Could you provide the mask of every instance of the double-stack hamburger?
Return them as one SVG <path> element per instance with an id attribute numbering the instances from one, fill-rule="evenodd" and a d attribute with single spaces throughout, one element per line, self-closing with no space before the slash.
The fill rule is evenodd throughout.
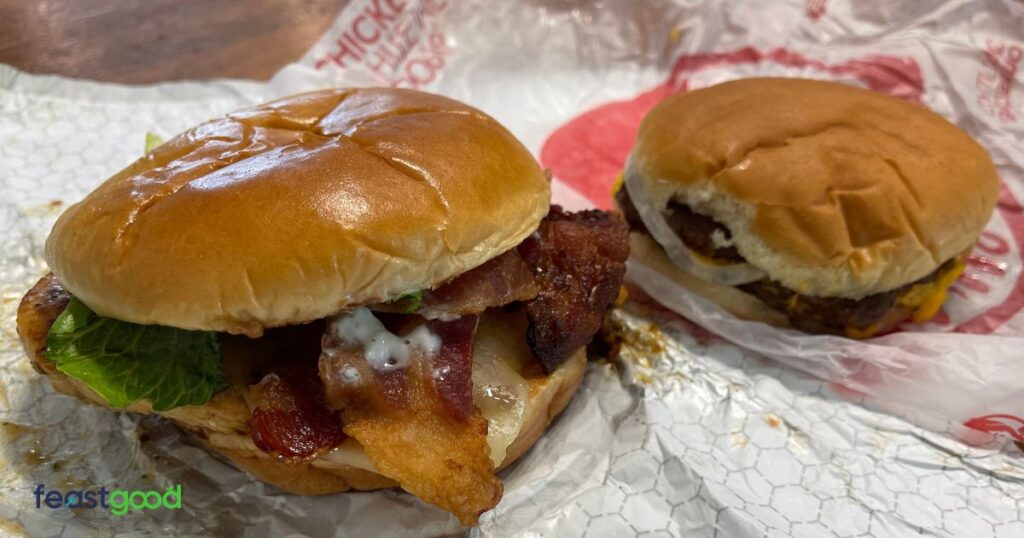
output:
<path id="1" fill-rule="evenodd" d="M 628 251 L 627 225 L 612 214 L 598 211 L 570 213 L 551 205 L 549 181 L 526 149 L 496 121 L 477 110 L 447 98 L 404 90 L 363 89 L 314 92 L 280 100 L 205 123 L 168 141 L 111 178 L 60 217 L 46 243 L 45 257 L 52 271 L 27 293 L 18 311 L 18 332 L 35 366 L 60 391 L 94 404 L 167 417 L 254 476 L 294 493 L 315 494 L 399 486 L 471 523 L 500 500 L 503 486 L 495 473 L 522 455 L 569 402 L 584 372 L 585 349 L 618 294 Z"/>
<path id="2" fill-rule="evenodd" d="M 906 320 L 924 321 L 933 317 L 946 299 L 946 291 L 964 268 L 964 260 L 991 216 L 1000 184 L 989 156 L 969 135 L 923 106 L 843 84 L 799 79 L 760 78 L 735 81 L 668 97 L 644 118 L 615 199 L 634 232 L 633 255 L 692 291 L 740 317 L 804 330 L 860 338 L 883 334 Z"/>

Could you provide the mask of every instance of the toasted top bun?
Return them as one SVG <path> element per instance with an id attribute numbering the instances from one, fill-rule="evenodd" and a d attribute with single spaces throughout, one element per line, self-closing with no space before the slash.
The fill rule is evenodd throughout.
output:
<path id="1" fill-rule="evenodd" d="M 46 261 L 67 289 L 101 315 L 138 323 L 258 335 L 266 328 L 319 319 L 354 305 L 380 301 L 407 291 L 430 288 L 515 246 L 535 230 L 550 207 L 550 186 L 529 151 L 495 120 L 468 105 L 440 96 L 398 89 L 325 90 L 294 96 L 210 121 L 175 137 L 105 182 L 59 218 L 46 244 Z"/>
<path id="2" fill-rule="evenodd" d="M 1000 187 L 995 169 L 987 153 L 968 135 L 927 108 L 874 92 L 836 83 L 798 79 L 756 78 L 730 82 L 670 97 L 654 108 L 643 121 L 626 173 L 643 184 L 656 208 L 661 209 L 673 198 L 724 224 L 731 232 L 732 242 L 744 258 L 787 287 L 807 295 L 856 298 L 892 289 L 926 276 L 944 262 L 971 246 L 990 218 Z"/>

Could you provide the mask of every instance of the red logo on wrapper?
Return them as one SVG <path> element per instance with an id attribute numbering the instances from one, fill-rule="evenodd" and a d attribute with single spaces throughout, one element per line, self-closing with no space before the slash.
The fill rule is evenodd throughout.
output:
<path id="1" fill-rule="evenodd" d="M 606 103 L 585 112 L 553 131 L 541 148 L 541 161 L 553 174 L 598 207 L 611 208 L 611 186 L 622 170 L 644 115 L 666 96 L 698 86 L 710 85 L 731 78 L 714 72 L 718 68 L 751 63 L 764 68 L 760 75 L 805 76 L 811 71 L 825 78 L 856 80 L 868 88 L 919 103 L 924 95 L 924 82 L 918 64 L 913 58 L 875 55 L 833 63 L 817 60 L 783 48 L 764 50 L 747 47 L 728 52 L 687 55 L 677 59 L 668 81 L 629 100 Z M 914 331 L 938 331 L 988 334 L 997 329 L 1024 307 L 1024 273 L 1020 270 L 1024 239 L 1024 211 L 1009 188 L 1003 184 L 995 214 L 967 261 L 967 269 L 949 292 L 950 299 L 930 323 L 912 326 Z M 990 101 L 996 113 L 1006 117 L 1001 104 L 1009 101 L 1001 89 L 1007 73 L 1014 73 L 1020 57 L 1019 49 L 990 47 L 988 57 L 996 75 L 983 79 L 993 90 L 993 97 L 978 97 Z M 1007 434 L 1017 441 L 1024 441 L 1024 420 L 1013 415 L 993 414 L 968 420 L 963 424 L 978 431 Z M 861 387 L 885 385 L 886 376 L 872 363 L 852 358 L 855 373 L 850 380 Z M 927 365 L 915 363 L 902 366 L 900 376 Z M 823 12 L 824 3 L 811 0 L 807 7 L 818 6 Z"/>
<path id="2" fill-rule="evenodd" d="M 1024 419 L 1013 415 L 1001 414 L 993 414 L 973 418 L 969 420 L 965 421 L 964 425 L 973 429 L 989 433 L 1006 433 L 1016 441 L 1020 442 L 1024 442 Z"/>
<path id="3" fill-rule="evenodd" d="M 1015 122 L 1017 118 L 1012 101 L 1012 91 L 1018 68 L 1024 54 L 1021 47 L 1017 45 L 994 42 L 989 38 L 984 53 L 988 68 L 978 72 L 976 83 L 977 91 L 977 101 L 982 110 L 1004 122 Z"/>

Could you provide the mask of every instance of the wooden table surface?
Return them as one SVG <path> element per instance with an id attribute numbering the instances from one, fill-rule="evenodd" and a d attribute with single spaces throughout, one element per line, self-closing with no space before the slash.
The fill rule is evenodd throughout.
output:
<path id="1" fill-rule="evenodd" d="M 285 64 L 299 59 L 332 22 L 348 0 L 0 0 L 0 62 L 33 73 L 52 74 L 122 83 L 148 83 L 172 80 L 235 77 L 265 80 Z"/>

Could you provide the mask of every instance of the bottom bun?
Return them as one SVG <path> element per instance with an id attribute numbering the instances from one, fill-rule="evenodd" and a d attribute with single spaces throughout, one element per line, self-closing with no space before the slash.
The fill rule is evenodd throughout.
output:
<path id="1" fill-rule="evenodd" d="M 786 315 L 772 308 L 756 297 L 731 286 L 702 280 L 680 269 L 670 261 L 661 246 L 648 235 L 637 232 L 631 232 L 631 258 L 656 271 L 690 292 L 716 304 L 734 316 L 744 319 L 766 323 L 778 327 L 789 327 Z"/>
<path id="2" fill-rule="evenodd" d="M 227 338 L 222 342 L 224 369 L 232 384 L 202 405 L 178 407 L 165 412 L 155 412 L 147 401 L 139 402 L 120 410 L 163 416 L 197 437 L 211 452 L 220 454 L 258 479 L 295 494 L 317 495 L 356 490 L 369 490 L 397 487 L 396 482 L 376 472 L 358 443 L 350 438 L 327 454 L 304 462 L 283 461 L 256 448 L 249 432 L 248 368 L 264 359 L 259 341 L 236 336 Z M 495 467 L 505 468 L 525 453 L 540 437 L 554 418 L 565 409 L 581 382 L 586 366 L 585 349 L 580 349 L 551 375 L 545 375 L 528 350 L 525 339 L 525 317 L 522 312 L 512 313 L 490 310 L 482 318 L 475 351 L 486 348 L 488 356 L 495 356 L 517 372 L 525 399 L 518 417 L 518 434 L 503 447 L 505 455 Z M 45 358 L 46 337 L 50 326 L 63 309 L 58 294 L 66 295 L 49 275 L 43 278 L 23 299 L 18 312 L 18 333 L 35 369 L 47 377 L 56 390 L 93 404 L 108 407 L 103 399 L 85 384 L 58 371 L 55 364 Z"/>

